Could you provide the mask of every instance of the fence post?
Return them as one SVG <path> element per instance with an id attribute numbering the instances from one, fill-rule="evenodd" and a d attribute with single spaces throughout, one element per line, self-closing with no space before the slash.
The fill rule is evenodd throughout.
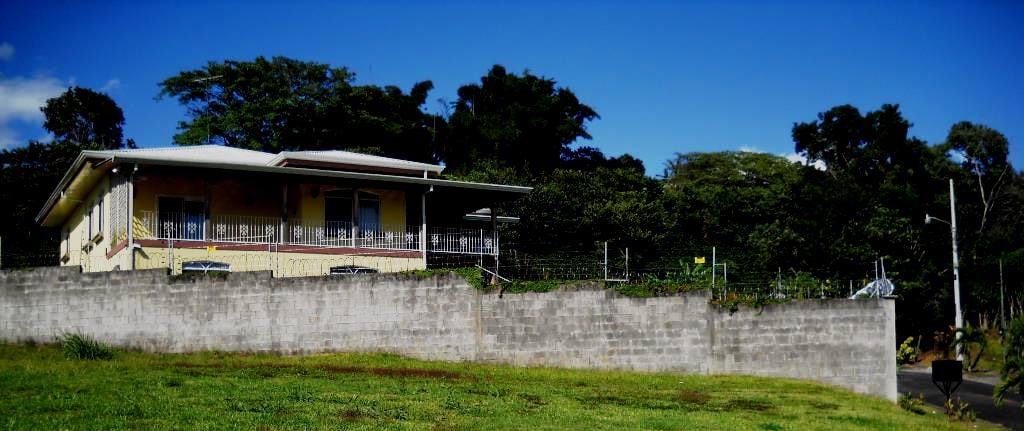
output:
<path id="1" fill-rule="evenodd" d="M 604 243 L 604 280 L 607 281 L 608 279 L 608 244 L 606 240 Z"/>
<path id="2" fill-rule="evenodd" d="M 716 247 L 712 246 L 712 269 L 711 286 L 712 294 L 713 296 L 716 285 Z"/>
<path id="3" fill-rule="evenodd" d="M 628 247 L 626 247 L 625 250 L 625 279 L 628 284 L 629 281 L 629 251 Z"/>

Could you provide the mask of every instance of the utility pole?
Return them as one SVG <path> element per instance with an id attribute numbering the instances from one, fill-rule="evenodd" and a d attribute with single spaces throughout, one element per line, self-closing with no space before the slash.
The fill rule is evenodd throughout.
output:
<path id="1" fill-rule="evenodd" d="M 957 248 L 957 227 L 955 205 L 955 196 L 953 179 L 949 179 L 950 205 L 950 220 L 952 243 L 952 249 L 955 305 L 955 314 L 956 339 L 959 340 L 962 335 L 961 330 L 963 327 L 963 319 L 961 309 L 959 266 L 959 262 Z M 963 350 L 962 346 L 959 342 L 957 345 L 957 360 L 963 361 Z"/>

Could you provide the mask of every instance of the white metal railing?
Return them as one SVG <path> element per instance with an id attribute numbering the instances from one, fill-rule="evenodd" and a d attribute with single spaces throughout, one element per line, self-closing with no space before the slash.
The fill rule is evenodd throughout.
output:
<path id="1" fill-rule="evenodd" d="M 359 247 L 387 249 L 408 250 L 416 250 L 420 249 L 420 226 L 392 225 L 388 225 L 384 224 L 376 226 L 366 226 L 362 229 L 358 230 L 359 236 L 358 241 Z"/>
<path id="2" fill-rule="evenodd" d="M 135 237 L 143 239 L 192 240 L 252 244 L 276 244 L 318 247 L 350 247 L 410 251 L 421 250 L 421 225 L 395 225 L 387 224 L 354 226 L 351 222 L 328 222 L 304 219 L 290 219 L 283 223 L 276 217 L 233 215 L 214 215 L 207 219 L 204 213 L 179 213 L 140 211 L 136 224 Z M 426 250 L 431 252 L 463 254 L 496 255 L 499 250 L 498 239 L 491 230 L 458 228 L 432 227 L 426 235 Z"/>
<path id="3" fill-rule="evenodd" d="M 214 241 L 246 243 L 278 243 L 280 227 L 280 218 L 272 217 L 225 215 L 212 215 L 210 221 L 209 238 Z"/>
<path id="4" fill-rule="evenodd" d="M 419 226 L 395 225 L 386 224 L 355 226 L 349 222 L 324 222 L 296 219 L 291 219 L 286 226 L 285 242 L 289 244 L 319 246 L 372 248 L 398 250 L 419 250 L 420 246 L 419 231 Z"/>
<path id="5" fill-rule="evenodd" d="M 354 246 L 351 223 L 345 222 L 326 222 L 298 219 L 290 219 L 285 226 L 284 243 L 302 245 L 319 246 L 350 247 Z"/>
<path id="6" fill-rule="evenodd" d="M 427 237 L 428 251 L 444 253 L 497 255 L 499 250 L 497 238 L 493 235 L 493 231 L 482 229 L 432 227 Z"/>
<path id="7" fill-rule="evenodd" d="M 140 238 L 148 238 L 182 240 L 205 240 L 205 215 L 201 213 L 161 212 L 157 214 L 152 211 L 141 211 L 140 220 L 142 227 L 135 235 Z"/>

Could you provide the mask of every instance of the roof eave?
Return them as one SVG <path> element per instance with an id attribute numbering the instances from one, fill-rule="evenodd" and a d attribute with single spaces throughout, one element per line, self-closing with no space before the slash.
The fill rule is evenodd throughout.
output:
<path id="1" fill-rule="evenodd" d="M 37 224 L 41 224 L 53 207 L 64 190 L 79 172 L 84 164 L 86 159 L 91 158 L 114 158 L 111 153 L 103 151 L 83 150 L 79 154 L 49 197 L 43 207 L 34 219 Z"/>
<path id="2" fill-rule="evenodd" d="M 181 166 L 224 169 L 241 171 L 337 178 L 358 179 L 374 181 L 430 185 L 525 194 L 532 191 L 532 187 L 498 184 L 469 182 L 395 175 L 342 171 L 330 171 L 319 169 L 274 166 L 242 165 L 226 163 L 189 161 L 155 160 L 119 155 L 113 157 L 118 162 L 143 163 L 152 165 L 173 166 Z"/>

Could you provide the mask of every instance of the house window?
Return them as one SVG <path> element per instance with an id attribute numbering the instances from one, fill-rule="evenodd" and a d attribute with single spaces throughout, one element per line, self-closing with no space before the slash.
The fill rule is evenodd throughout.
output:
<path id="1" fill-rule="evenodd" d="M 361 231 L 377 231 L 381 229 L 380 220 L 380 200 L 378 196 L 371 193 L 359 192 L 359 227 Z"/>
<path id="2" fill-rule="evenodd" d="M 93 236 L 93 227 L 95 207 L 90 205 L 90 209 L 88 214 L 87 223 L 87 239 L 91 239 Z"/>
<path id="3" fill-rule="evenodd" d="M 158 222 L 158 237 L 164 239 L 201 240 L 205 238 L 205 203 L 198 200 L 192 200 L 182 197 L 159 197 L 157 202 Z"/>
<path id="4" fill-rule="evenodd" d="M 349 190 L 337 190 L 325 193 L 325 224 L 330 238 L 338 238 L 340 233 L 347 235 L 353 223 L 353 193 Z M 359 231 L 377 231 L 381 229 L 380 220 L 380 199 L 376 194 L 365 192 L 358 192 L 358 205 L 355 209 Z"/>
<path id="5" fill-rule="evenodd" d="M 104 230 L 104 201 L 102 196 L 98 199 L 97 208 L 97 215 L 98 213 L 97 222 L 97 229 L 98 233 L 103 234 Z"/>

